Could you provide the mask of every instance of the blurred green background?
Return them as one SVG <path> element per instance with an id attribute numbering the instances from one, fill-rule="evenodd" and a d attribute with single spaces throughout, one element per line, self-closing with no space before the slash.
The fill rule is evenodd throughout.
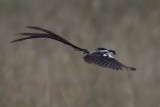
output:
<path id="1" fill-rule="evenodd" d="M 160 0 L 0 0 L 0 81 L 0 107 L 160 107 L 160 60 L 159 56 L 160 50 Z M 94 65 L 86 64 L 83 60 L 83 55 L 69 47 L 56 41 L 48 39 L 37 39 L 11 44 L 9 42 L 17 38 L 16 33 L 25 32 L 35 32 L 32 30 L 24 28 L 29 25 L 32 25 L 42 27 L 50 30 L 60 35 L 78 46 L 84 48 L 93 49 L 99 47 L 103 47 L 109 49 L 116 50 L 117 54 L 115 57 L 121 62 L 129 66 L 137 67 L 137 72 L 125 71 L 116 71 Z"/>

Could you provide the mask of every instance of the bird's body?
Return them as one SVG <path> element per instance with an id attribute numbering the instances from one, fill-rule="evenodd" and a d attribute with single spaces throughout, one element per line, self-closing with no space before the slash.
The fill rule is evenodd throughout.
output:
<path id="1" fill-rule="evenodd" d="M 27 28 L 43 31 L 45 33 L 20 33 L 18 34 L 25 37 L 12 41 L 12 42 L 16 42 L 21 41 L 28 39 L 39 38 L 48 38 L 56 40 L 70 46 L 75 49 L 75 50 L 80 51 L 84 54 L 85 54 L 84 59 L 84 61 L 88 63 L 92 63 L 100 66 L 110 68 L 116 70 L 122 70 L 123 68 L 126 69 L 134 71 L 136 70 L 136 68 L 130 67 L 128 67 L 124 65 L 118 61 L 113 57 L 116 53 L 114 50 L 108 50 L 104 48 L 99 48 L 92 50 L 88 49 L 84 49 L 74 45 L 58 35 L 52 32 L 42 28 L 33 26 L 28 26 Z"/>

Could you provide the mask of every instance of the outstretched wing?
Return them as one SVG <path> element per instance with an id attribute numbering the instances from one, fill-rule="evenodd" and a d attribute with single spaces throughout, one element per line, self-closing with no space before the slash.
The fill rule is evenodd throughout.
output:
<path id="1" fill-rule="evenodd" d="M 39 27 L 33 26 L 27 26 L 27 28 L 38 30 L 45 32 L 43 33 L 20 33 L 17 35 L 26 36 L 19 39 L 12 41 L 10 42 L 17 42 L 29 39 L 40 38 L 48 38 L 56 40 L 61 42 L 65 44 L 70 46 L 79 51 L 83 51 L 83 52 L 87 53 L 89 52 L 85 49 L 83 49 L 74 45 L 58 35 L 50 31 Z"/>
<path id="2" fill-rule="evenodd" d="M 128 67 L 124 65 L 118 61 L 116 59 L 105 56 L 102 55 L 104 54 L 97 53 L 99 54 L 95 53 L 93 54 L 88 54 L 85 56 L 84 57 L 85 62 L 90 63 L 91 63 L 104 67 L 110 68 L 116 70 L 123 70 L 123 68 L 128 70 L 135 71 L 136 69 L 137 68 L 129 67 Z"/>

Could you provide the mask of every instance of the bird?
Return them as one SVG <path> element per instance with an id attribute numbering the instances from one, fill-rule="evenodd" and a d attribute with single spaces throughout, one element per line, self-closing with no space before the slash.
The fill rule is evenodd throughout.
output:
<path id="1" fill-rule="evenodd" d="M 40 27 L 34 26 L 26 26 L 26 28 L 31 29 L 38 30 L 36 31 L 40 31 L 43 33 L 20 33 L 16 34 L 19 35 L 23 38 L 16 39 L 10 42 L 12 43 L 21 41 L 30 39 L 39 38 L 47 38 L 51 39 L 56 40 L 65 44 L 71 47 L 77 51 L 81 51 L 83 55 L 84 53 L 85 55 L 83 57 L 84 61 L 89 64 L 93 64 L 103 67 L 115 70 L 125 70 L 136 71 L 136 68 L 132 67 L 129 67 L 123 64 L 114 58 L 114 55 L 116 55 L 116 52 L 113 50 L 109 50 L 105 48 L 88 49 L 81 48 L 73 44 L 60 36 L 55 33 Z"/>

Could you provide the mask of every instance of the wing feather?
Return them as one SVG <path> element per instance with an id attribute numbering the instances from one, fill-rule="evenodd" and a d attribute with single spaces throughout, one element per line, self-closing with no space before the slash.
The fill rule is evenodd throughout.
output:
<path id="1" fill-rule="evenodd" d="M 104 58 L 103 61 L 101 65 L 101 66 L 105 67 L 106 61 Z"/>
<path id="2" fill-rule="evenodd" d="M 114 58 L 108 58 L 107 56 L 103 56 L 103 54 L 100 55 L 100 53 L 95 53 L 93 54 L 86 54 L 88 55 L 84 56 L 84 60 L 88 63 L 92 63 L 100 66 L 105 67 L 112 69 L 119 70 L 123 70 L 124 69 L 134 71 L 136 70 L 136 68 L 130 67 L 128 67 L 124 65 L 118 61 Z"/>
<path id="3" fill-rule="evenodd" d="M 112 61 L 108 60 L 109 61 L 107 67 L 110 68 L 111 64 L 111 62 Z"/>
<path id="4" fill-rule="evenodd" d="M 103 67 L 107 67 L 109 62 L 108 60 L 105 60 L 106 63 L 104 64 L 105 66 Z"/>

